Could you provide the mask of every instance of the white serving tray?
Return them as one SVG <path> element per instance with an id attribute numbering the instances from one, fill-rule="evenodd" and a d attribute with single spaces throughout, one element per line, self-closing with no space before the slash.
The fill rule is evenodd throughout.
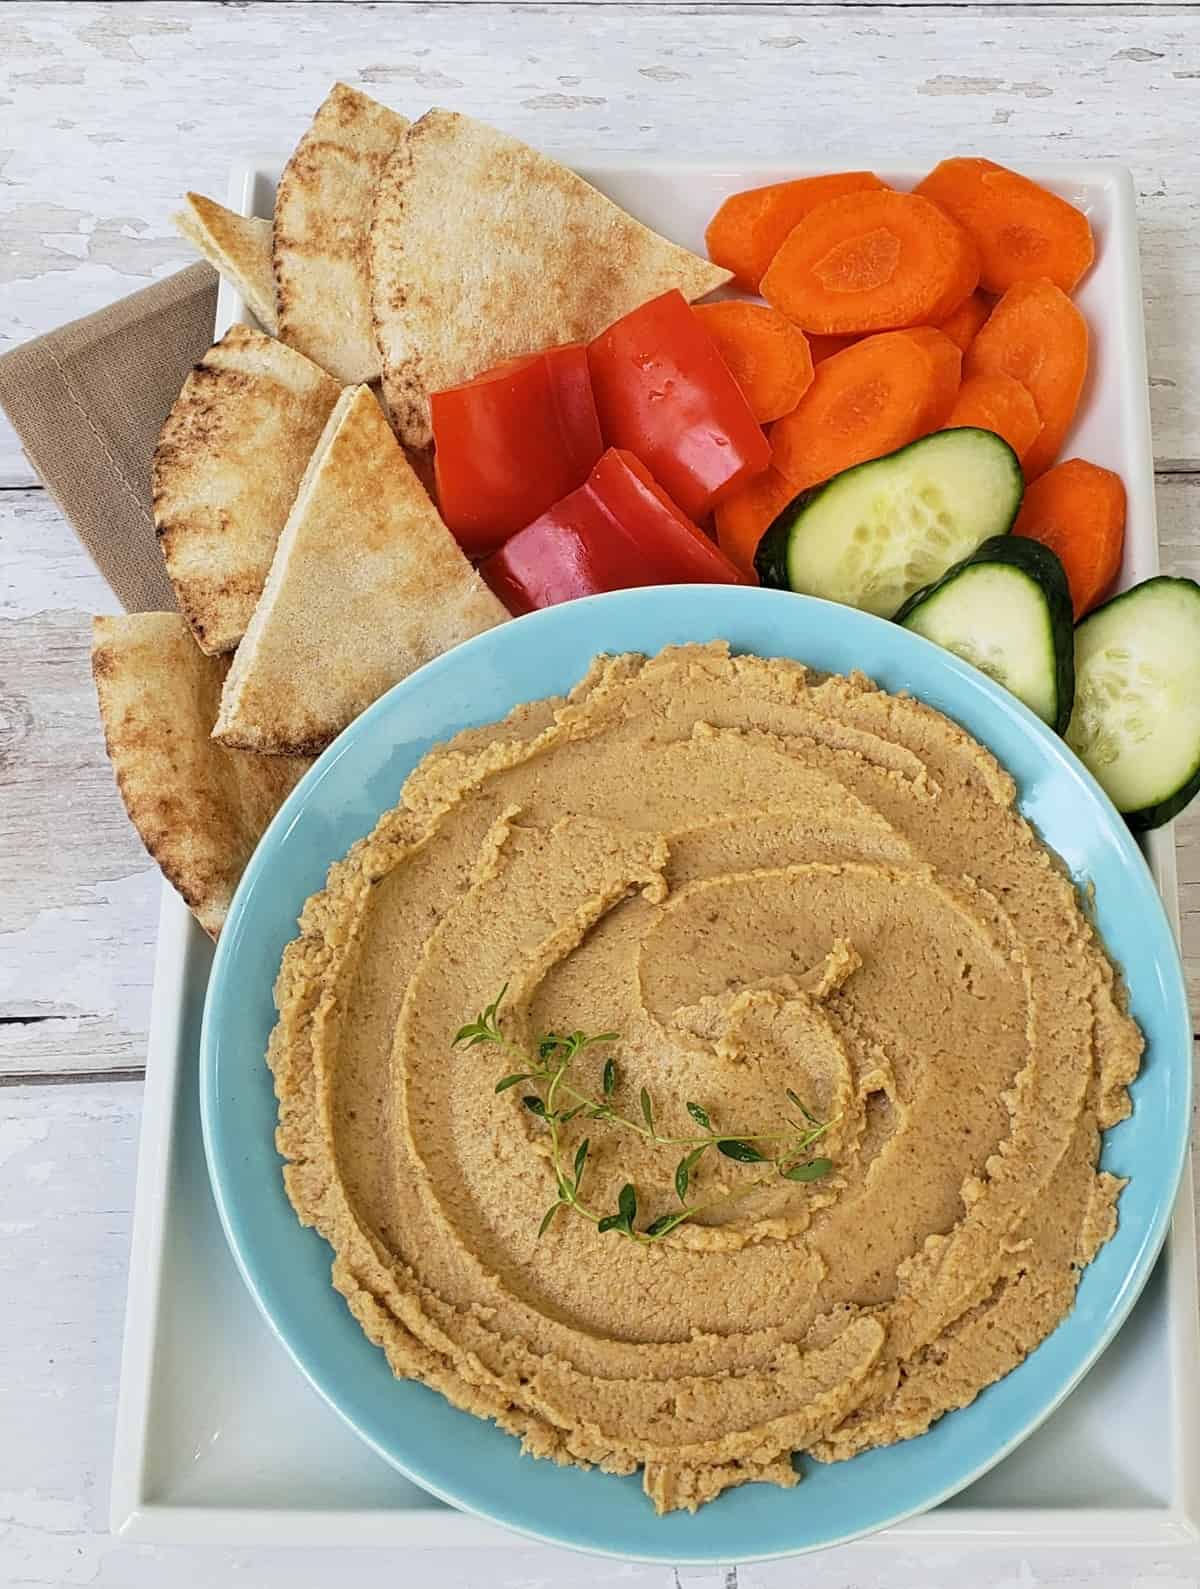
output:
<path id="1" fill-rule="evenodd" d="M 432 1499 L 360 1442 L 302 1378 L 244 1290 L 225 1244 L 209 1189 L 200 1134 L 197 1076 L 199 1028 L 212 948 L 174 892 L 164 885 L 154 987 L 111 1498 L 111 1526 L 125 1538 L 152 1542 L 404 1547 L 522 1545 L 529 1541 Z M 1138 1305 L 1110 1349 L 1063 1405 L 1007 1459 L 942 1507 L 874 1537 L 875 1544 L 960 1548 L 965 1543 L 1160 1549 L 1200 1538 L 1200 1373 L 1193 1194 L 1188 1170 L 1162 1258 Z M 1120 470 L 1130 494 L 1124 585 L 1158 571 L 1146 374 L 1132 184 L 1124 167 L 1099 163 L 1030 169 L 1089 210 L 1100 241 L 1099 262 L 1078 297 L 1095 329 L 1096 359 L 1070 449 Z M 705 222 L 725 193 L 803 173 L 803 166 L 709 169 L 631 160 L 579 166 L 617 200 L 673 237 L 698 247 Z M 228 202 L 243 213 L 271 214 L 277 159 L 236 165 Z M 1168 828 L 1148 836 L 1147 855 L 1178 936 L 1174 833 Z M 217 331 L 250 315 L 224 284 L 218 304 Z M 856 163 L 906 186 L 917 174 L 865 159 Z"/>

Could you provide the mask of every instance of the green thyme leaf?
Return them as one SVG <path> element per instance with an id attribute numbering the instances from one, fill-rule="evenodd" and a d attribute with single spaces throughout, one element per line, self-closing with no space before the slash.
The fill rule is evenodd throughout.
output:
<path id="1" fill-rule="evenodd" d="M 642 1127 L 614 1103 L 619 1079 L 617 1060 L 610 1054 L 603 1063 L 601 1098 L 589 1097 L 565 1079 L 577 1054 L 594 1045 L 619 1042 L 618 1032 L 590 1034 L 578 1028 L 567 1034 L 546 1031 L 537 1041 L 534 1053 L 525 1054 L 501 1032 L 498 1013 L 508 990 L 508 982 L 477 1017 L 457 1030 L 451 1046 L 474 1047 L 489 1042 L 525 1059 L 530 1069 L 506 1074 L 493 1084 L 496 1095 L 531 1079 L 541 1091 L 522 1096 L 522 1105 L 548 1125 L 552 1169 L 560 1196 L 543 1217 L 539 1235 L 546 1231 L 560 1206 L 595 1221 L 601 1232 L 612 1231 L 641 1242 L 653 1242 L 698 1212 L 685 1201 L 693 1186 L 695 1167 L 711 1146 L 733 1161 L 745 1164 L 767 1163 L 784 1178 L 796 1182 L 816 1181 L 834 1168 L 829 1158 L 798 1161 L 834 1122 L 820 1122 L 791 1087 L 785 1090 L 788 1103 L 800 1113 L 808 1129 L 785 1113 L 781 1116 L 792 1132 L 768 1134 L 753 1128 L 748 1139 L 717 1135 L 708 1111 L 694 1101 L 685 1102 L 688 1113 L 704 1135 L 674 1139 L 688 1149 L 675 1167 L 674 1184 L 681 1208 L 658 1217 L 640 1232 L 635 1227 L 638 1205 L 635 1184 L 627 1182 L 620 1190 L 617 1211 L 602 1216 L 580 1199 L 580 1186 L 591 1146 L 587 1138 L 575 1150 L 572 1175 L 561 1160 L 565 1150 L 558 1128 L 581 1116 L 638 1131 L 660 1145 L 668 1140 L 657 1135 L 653 1100 L 646 1086 L 638 1089 Z M 555 1110 L 545 1101 L 561 1087 L 573 1105 Z M 758 1145 L 788 1143 L 782 1151 L 761 1152 Z M 763 1183 L 754 1179 L 744 1185 L 742 1194 Z"/>
<path id="2" fill-rule="evenodd" d="M 562 1201 L 557 1201 L 549 1207 L 541 1222 L 538 1232 L 539 1239 L 545 1234 L 559 1208 L 563 1206 Z"/>
<path id="3" fill-rule="evenodd" d="M 662 1215 L 655 1219 L 650 1225 L 645 1228 L 644 1234 L 651 1239 L 656 1239 L 664 1235 L 690 1217 L 691 1210 L 683 1210 Z"/>
<path id="4" fill-rule="evenodd" d="M 781 1171 L 782 1177 L 795 1182 L 809 1182 L 817 1180 L 828 1174 L 832 1167 L 832 1161 L 826 1158 L 819 1158 L 807 1162 L 795 1165 Z"/>
<path id="5" fill-rule="evenodd" d="M 726 1157 L 741 1163 L 752 1163 L 765 1162 L 765 1156 L 750 1143 L 732 1139 L 722 1139 L 717 1142 L 718 1151 Z"/>

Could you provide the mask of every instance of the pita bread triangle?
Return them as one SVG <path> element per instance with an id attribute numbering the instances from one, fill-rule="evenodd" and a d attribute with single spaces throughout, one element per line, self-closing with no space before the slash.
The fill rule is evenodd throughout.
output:
<path id="1" fill-rule="evenodd" d="M 372 306 L 388 412 L 404 443 L 416 449 L 430 444 L 429 394 L 473 377 L 503 360 L 558 343 L 590 339 L 625 312 L 673 287 L 692 301 L 730 280 L 730 273 L 655 234 L 562 164 L 505 134 L 457 113 L 434 109 L 411 126 L 383 171 L 371 232 Z"/>
<path id="2" fill-rule="evenodd" d="M 243 868 L 275 811 L 310 763 L 306 760 L 248 755 L 223 748 L 209 737 L 229 661 L 202 654 L 178 614 L 152 612 L 94 619 L 92 665 L 107 748 L 126 810 L 147 849 L 209 934 L 216 938 Z"/>
<path id="3" fill-rule="evenodd" d="M 274 549 L 310 455 L 342 390 L 337 381 L 296 351 L 250 327 L 237 324 L 203 357 L 188 377 L 161 430 L 152 465 L 153 512 L 160 545 L 179 606 L 202 649 L 213 654 L 232 650 L 244 633 L 269 572 Z"/>
<path id="4" fill-rule="evenodd" d="M 280 337 L 347 385 L 379 378 L 379 358 L 371 322 L 367 238 L 381 170 L 408 126 L 407 119 L 345 84 L 337 83 L 323 102 L 284 170 L 276 193 L 273 244 L 274 293 Z"/>
<path id="5" fill-rule="evenodd" d="M 189 192 L 185 197 L 185 210 L 171 217 L 177 229 L 235 288 L 265 331 L 274 333 L 276 329 L 275 295 L 271 250 L 272 222 L 260 218 L 242 216 L 201 195 Z"/>
<path id="6" fill-rule="evenodd" d="M 412 469 L 369 388 L 362 386 L 343 392 L 309 464 L 279 541 L 266 586 L 226 680 L 213 736 L 228 746 L 276 753 L 311 754 L 326 746 L 349 722 L 390 687 L 436 655 L 509 617 L 461 552 Z"/>

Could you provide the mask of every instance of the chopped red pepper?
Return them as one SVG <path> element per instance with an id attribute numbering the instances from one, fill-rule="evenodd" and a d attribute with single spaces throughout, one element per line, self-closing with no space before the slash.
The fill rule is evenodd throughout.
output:
<path id="1" fill-rule="evenodd" d="M 702 520 L 722 496 L 770 465 L 770 446 L 747 401 L 707 332 L 678 290 L 672 290 L 628 313 L 593 340 L 588 349 L 593 391 L 606 444 L 634 452 L 688 516 Z"/>
<path id="2" fill-rule="evenodd" d="M 434 394 L 431 399 L 437 493 L 441 515 L 468 555 L 484 555 L 584 481 L 603 450 L 584 344 L 568 344 L 509 361 L 469 382 Z"/>
<path id="3" fill-rule="evenodd" d="M 650 585 L 709 582 L 740 583 L 742 575 L 717 546 L 680 511 L 637 458 L 627 451 L 609 449 L 583 484 L 511 538 L 479 568 L 495 593 L 515 615 L 600 592 Z"/>

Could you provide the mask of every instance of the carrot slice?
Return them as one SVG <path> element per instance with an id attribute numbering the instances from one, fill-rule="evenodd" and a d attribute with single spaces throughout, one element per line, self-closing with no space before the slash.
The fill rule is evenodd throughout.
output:
<path id="1" fill-rule="evenodd" d="M 794 411 L 774 424 L 771 435 L 774 467 L 797 492 L 826 479 L 844 469 L 895 450 L 929 431 L 928 417 L 935 407 L 939 384 L 932 355 L 921 339 L 901 331 L 870 336 L 825 360 L 816 370 L 813 383 Z"/>
<path id="2" fill-rule="evenodd" d="M 1105 596 L 1119 574 L 1123 553 L 1127 495 L 1118 474 L 1077 457 L 1055 465 L 1027 488 L 1012 533 L 1038 540 L 1056 552 L 1066 572 L 1071 593 L 1075 619 L 1079 620 Z"/>
<path id="3" fill-rule="evenodd" d="M 767 306 L 734 300 L 728 300 L 694 307 L 693 311 L 715 344 L 760 424 L 772 421 L 794 408 L 813 379 L 813 364 L 805 334 L 776 311 Z"/>
<path id="4" fill-rule="evenodd" d="M 942 427 L 954 405 L 960 388 L 962 355 L 958 346 L 937 327 L 915 327 L 903 333 L 925 348 L 931 359 L 933 382 L 925 423 L 929 431 Z"/>
<path id="5" fill-rule="evenodd" d="M 951 338 L 964 354 L 990 313 L 990 303 L 977 291 L 968 296 L 951 315 L 939 322 L 938 328 Z"/>
<path id="6" fill-rule="evenodd" d="M 755 580 L 754 555 L 762 535 L 777 515 L 797 494 L 797 490 L 772 466 L 763 473 L 753 477 L 720 503 L 715 510 L 715 523 L 718 545 L 738 568 Z"/>
<path id="7" fill-rule="evenodd" d="M 1032 180 L 991 161 L 978 158 L 956 158 L 942 161 L 914 190 L 951 214 L 976 242 L 981 258 L 980 284 L 989 292 L 1002 293 L 1017 282 L 1047 278 L 1069 294 L 1093 262 L 1095 250 L 1091 225 L 1082 211 Z"/>
<path id="8" fill-rule="evenodd" d="M 1041 430 L 1022 460 L 1026 479 L 1035 479 L 1053 463 L 1061 449 L 1079 401 L 1088 366 L 1088 327 L 1078 309 L 1053 282 L 1018 282 L 1004 294 L 969 349 L 964 360 L 964 375 L 1006 374 L 1027 388 L 1038 410 Z"/>
<path id="9" fill-rule="evenodd" d="M 1030 393 L 1017 381 L 1003 374 L 982 374 L 970 377 L 963 382 L 944 428 L 977 427 L 995 432 L 1009 444 L 1019 459 L 1023 459 L 1042 428 L 1036 405 Z"/>
<path id="10" fill-rule="evenodd" d="M 822 334 L 865 332 L 934 323 L 949 316 L 974 289 L 978 280 L 978 253 L 965 231 L 940 208 L 922 197 L 887 190 L 846 195 L 819 206 L 789 234 L 761 280 L 761 295 L 806 331 Z"/>
<path id="11" fill-rule="evenodd" d="M 834 173 L 773 184 L 733 194 L 722 203 L 706 230 L 706 243 L 711 260 L 734 273 L 737 283 L 748 291 L 757 292 L 764 272 L 789 233 L 815 208 L 833 198 L 856 192 L 881 189 L 886 186 L 873 173 L 862 171 Z"/>
<path id="12" fill-rule="evenodd" d="M 814 367 L 828 358 L 861 340 L 860 336 L 851 334 L 822 336 L 808 334 L 807 338 Z"/>

